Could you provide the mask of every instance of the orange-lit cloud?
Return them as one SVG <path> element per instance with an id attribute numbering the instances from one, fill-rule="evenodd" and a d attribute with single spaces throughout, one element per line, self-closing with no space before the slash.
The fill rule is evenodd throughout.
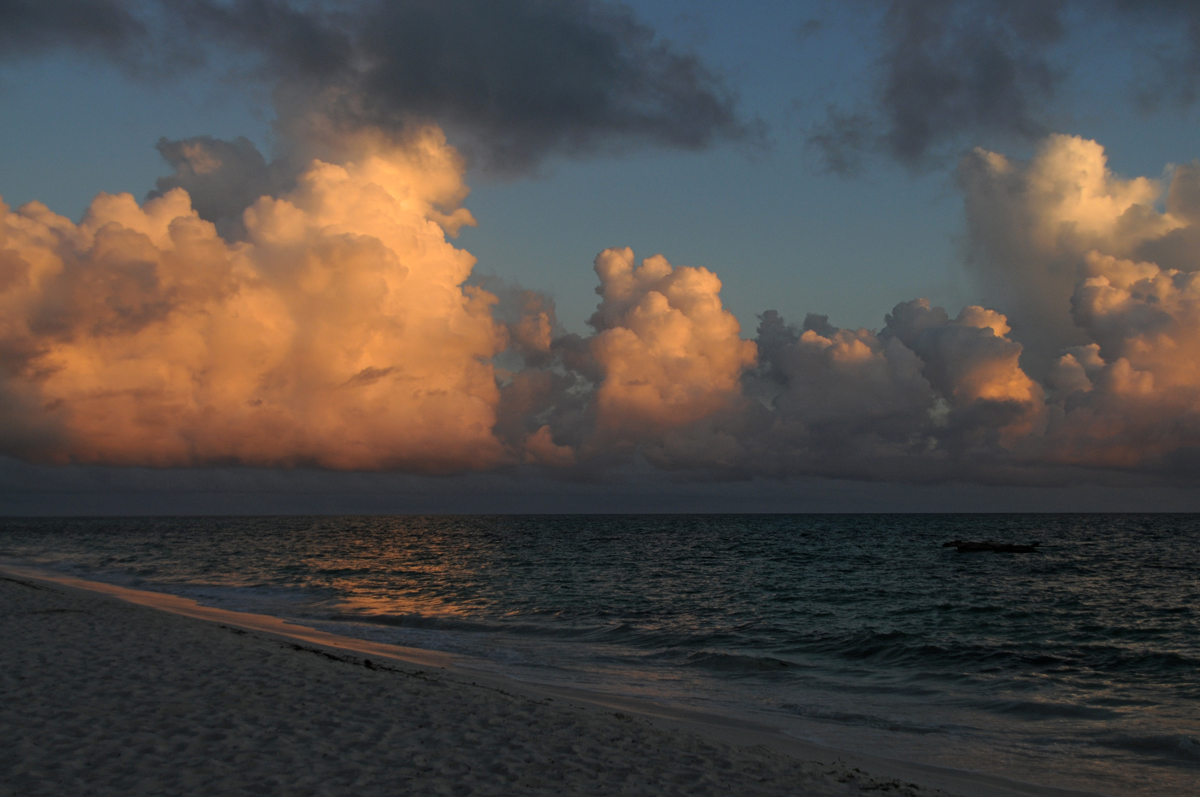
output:
<path id="1" fill-rule="evenodd" d="M 1087 343 L 1087 335 L 1073 324 L 1070 302 L 1089 252 L 1098 251 L 1120 257 L 1130 256 L 1141 246 L 1185 225 L 1182 220 L 1154 209 L 1164 190 L 1161 182 L 1142 177 L 1126 180 L 1111 174 L 1101 145 L 1075 136 L 1053 135 L 1043 141 L 1030 163 L 1015 162 L 999 154 L 976 149 L 959 167 L 959 181 L 964 193 L 972 254 L 969 264 L 991 300 L 1003 306 L 1028 354 L 1027 359 L 1039 376 L 1064 347 Z"/>
<path id="2" fill-rule="evenodd" d="M 1031 162 L 1021 163 L 978 150 L 964 161 L 962 173 L 976 254 L 973 264 L 1001 303 L 1012 308 L 1016 336 L 1030 351 L 1027 366 L 1043 377 L 1049 398 L 1047 429 L 1027 441 L 1027 453 L 1039 460 L 1102 467 L 1170 469 L 1200 443 L 1200 323 L 1193 284 L 1200 241 L 1200 167 L 1194 164 L 1175 167 L 1167 182 L 1142 178 L 1122 179 L 1109 172 L 1103 148 L 1095 142 L 1068 136 L 1052 136 L 1045 141 Z"/>
<path id="3" fill-rule="evenodd" d="M 776 314 L 765 314 L 758 335 L 765 355 L 758 391 L 769 396 L 772 413 L 769 428 L 763 432 L 757 461 L 781 473 L 818 473 L 856 477 L 944 478 L 964 460 L 989 462 L 1014 456 L 1026 438 L 1044 426 L 1042 389 L 1019 368 L 1020 345 L 1007 338 L 1008 326 L 1004 315 L 978 307 L 966 307 L 955 319 L 922 299 L 896 305 L 881 331 L 837 329 L 822 316 L 809 316 L 802 329 L 788 328 Z"/>
<path id="4" fill-rule="evenodd" d="M 879 329 L 840 329 L 813 314 L 799 328 L 766 311 L 752 341 L 722 304 L 720 279 L 704 267 L 674 266 L 659 254 L 637 261 L 631 249 L 606 249 L 594 259 L 601 298 L 586 338 L 562 330 L 549 297 L 517 287 L 472 283 L 473 257 L 446 240 L 474 220 L 464 208 L 463 162 L 436 128 L 397 143 L 366 130 L 337 142 L 338 163 L 314 160 L 285 182 L 261 171 L 248 183 L 237 174 L 259 161 L 247 147 L 204 139 L 178 143 L 177 174 L 141 206 L 130 195 L 99 195 L 78 225 L 35 203 L 0 216 L 0 453 L 40 462 L 172 466 L 229 463 L 442 473 L 513 466 L 586 475 L 639 460 L 660 468 L 744 477 L 807 474 L 864 478 L 1014 480 L 1037 483 L 1039 474 L 1103 470 L 1191 473 L 1200 441 L 1200 280 L 1200 164 L 1177 167 L 1168 182 L 1118 178 L 1108 171 L 1101 146 L 1078 138 L 1051 136 L 1027 164 L 978 150 L 961 167 L 977 273 L 998 295 L 995 307 L 967 306 L 954 316 L 922 299 L 898 303 Z M 223 218 L 223 232 L 193 209 L 186 185 L 204 193 L 208 215 Z M 248 202 L 248 184 L 268 185 L 268 193 Z"/>
<path id="5" fill-rule="evenodd" d="M 604 375 L 597 392 L 597 422 L 600 429 L 620 435 L 642 437 L 699 420 L 730 406 L 741 395 L 740 374 L 756 362 L 756 344 L 740 338 L 740 327 L 733 315 L 723 308 L 719 295 L 721 284 L 716 275 L 704 268 L 674 267 L 661 255 L 647 258 L 635 268 L 632 249 L 607 249 L 594 260 L 602 300 L 590 323 L 598 330 L 590 343 L 592 353 Z"/>
<path id="6" fill-rule="evenodd" d="M 287 196 L 261 198 L 244 213 L 246 241 L 230 244 L 192 210 L 187 192 L 176 188 L 140 207 L 130 195 L 98 195 L 79 226 L 35 203 L 4 214 L 0 223 L 3 389 L 10 449 L 34 460 L 167 466 L 227 462 L 263 465 L 313 464 L 333 468 L 397 468 L 433 471 L 490 467 L 505 456 L 493 433 L 498 391 L 489 359 L 505 346 L 505 332 L 492 319 L 490 293 L 464 285 L 475 259 L 446 242 L 446 234 L 474 221 L 458 204 L 465 195 L 460 159 L 435 129 L 402 148 L 377 147 L 343 166 L 313 161 Z"/>
<path id="7" fill-rule="evenodd" d="M 1190 451 L 1200 444 L 1200 279 L 1197 274 L 1163 269 L 1154 264 L 1092 253 L 1088 259 L 1088 276 L 1077 286 L 1073 299 L 1075 320 L 1094 342 L 1065 352 L 1049 379 L 1059 388 L 1061 415 L 1053 430 L 1051 453 L 1058 460 L 1129 468 L 1190 455 Z"/>

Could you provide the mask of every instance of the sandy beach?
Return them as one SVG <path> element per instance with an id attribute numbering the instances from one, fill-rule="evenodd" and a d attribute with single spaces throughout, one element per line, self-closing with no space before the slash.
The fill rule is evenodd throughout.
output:
<path id="1" fill-rule="evenodd" d="M 9 569 L 0 578 L 0 795 L 285 794 L 289 795 L 494 794 L 980 795 L 1063 794 L 982 776 L 838 754 L 754 728 L 642 706 L 517 683 L 457 667 L 445 657 L 306 631 L 271 618 L 198 607 L 188 600 L 63 579 L 50 581 Z"/>

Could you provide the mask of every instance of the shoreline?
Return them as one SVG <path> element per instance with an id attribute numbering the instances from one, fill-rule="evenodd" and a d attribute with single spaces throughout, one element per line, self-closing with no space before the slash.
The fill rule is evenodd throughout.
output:
<path id="1" fill-rule="evenodd" d="M 248 658 L 262 655 L 263 645 L 295 671 L 292 700 L 307 696 L 304 687 L 316 666 L 324 677 L 352 681 L 361 676 L 392 678 L 387 697 L 419 700 L 411 689 L 418 680 L 452 692 L 462 707 L 478 716 L 495 738 L 506 739 L 502 709 L 488 703 L 495 697 L 519 703 L 531 716 L 521 718 L 532 730 L 524 752 L 553 750 L 561 735 L 549 731 L 566 720 L 581 741 L 569 749 L 585 748 L 604 762 L 582 756 L 585 781 L 567 788 L 596 787 L 590 793 L 671 793 L 678 783 L 678 793 L 716 793 L 732 787 L 736 793 L 963 795 L 967 797 L 1064 797 L 1091 793 L 1025 784 L 995 776 L 834 750 L 784 735 L 771 728 L 724 717 L 662 706 L 648 701 L 523 681 L 472 669 L 464 657 L 334 635 L 272 617 L 205 607 L 190 599 L 81 579 L 33 568 L 0 564 L 0 593 L 7 603 L 64 604 L 33 609 L 39 619 L 24 624 L 29 648 L 15 652 L 26 657 L 46 654 L 29 635 L 30 626 L 41 625 L 43 646 L 78 644 L 68 628 L 46 629 L 58 619 L 62 627 L 74 613 L 104 617 L 110 626 L 123 621 L 140 640 L 144 626 L 156 626 L 193 643 L 192 657 L 202 659 L 203 642 L 216 635 L 225 644 L 224 665 L 235 675 L 246 675 Z M 498 782 L 442 774 L 421 785 L 408 780 L 408 788 L 457 788 L 464 793 L 487 793 Z M 456 730 L 465 739 L 482 736 L 479 728 L 460 717 L 440 717 L 435 710 L 431 716 Z M 149 653 L 126 648 L 108 652 L 116 658 L 111 678 L 120 678 L 121 657 L 147 657 Z M 257 774 L 274 756 L 266 746 L 243 775 Z M 630 782 L 605 784 L 599 781 L 611 769 L 632 773 Z M 461 753 L 463 741 L 447 741 L 440 758 L 453 759 Z M 613 732 L 633 749 L 606 749 L 605 735 Z M 508 779 L 506 787 L 535 794 L 543 787 Z M 170 695 L 158 694 L 134 712 L 170 702 Z M 169 674 L 195 662 L 158 663 Z M 303 744 L 294 739 L 283 746 L 303 757 Z M 574 771 L 580 762 L 568 755 L 558 764 Z M 81 685 L 80 706 L 91 696 L 86 682 Z M 510 773 L 516 771 L 506 759 L 496 764 Z M 730 768 L 741 766 L 743 777 L 730 777 Z M 154 613 L 132 616 L 120 607 Z M 654 742 L 654 755 L 645 752 L 647 738 Z M 40 685 L 41 692 L 56 689 L 53 683 Z M 697 744 L 709 752 L 697 760 Z M 401 724 L 396 733 L 412 732 Z M 381 767 L 364 763 L 365 771 Z"/>

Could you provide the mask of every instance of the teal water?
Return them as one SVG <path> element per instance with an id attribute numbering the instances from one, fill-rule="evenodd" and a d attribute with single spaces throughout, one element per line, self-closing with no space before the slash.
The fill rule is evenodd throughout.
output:
<path id="1" fill-rule="evenodd" d="M 271 614 L 351 636 L 469 655 L 472 665 L 528 680 L 572 685 L 767 722 L 799 737 L 846 749 L 998 774 L 1036 783 L 1116 794 L 1200 794 L 1200 515 L 908 515 L 770 516 L 359 517 L 0 520 L 0 557 L 130 586 L 181 594 L 223 608 Z M 953 538 L 1043 542 L 1036 554 L 961 554 L 940 544 Z"/>

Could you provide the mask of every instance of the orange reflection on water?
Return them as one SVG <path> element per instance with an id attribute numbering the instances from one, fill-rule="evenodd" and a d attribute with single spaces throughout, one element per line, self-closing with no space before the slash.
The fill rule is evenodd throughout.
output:
<path id="1" fill-rule="evenodd" d="M 340 614 L 378 621 L 384 618 L 403 626 L 406 618 L 454 617 L 462 618 L 490 606 L 492 600 L 476 590 L 486 580 L 480 571 L 494 567 L 496 559 L 505 555 L 500 548 L 474 538 L 469 543 L 463 532 L 446 527 L 455 521 L 447 518 L 430 518 L 424 523 L 414 524 L 411 517 L 387 530 L 378 528 L 365 529 L 361 536 L 329 538 L 336 548 L 323 550 L 319 557 L 308 557 L 303 566 L 326 577 L 325 585 L 340 597 L 331 608 Z M 388 524 L 387 520 L 379 519 L 374 522 Z"/>

